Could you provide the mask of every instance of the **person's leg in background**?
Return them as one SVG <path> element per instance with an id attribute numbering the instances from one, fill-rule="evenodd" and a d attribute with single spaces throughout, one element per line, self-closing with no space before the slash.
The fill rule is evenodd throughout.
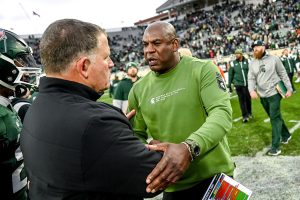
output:
<path id="1" fill-rule="evenodd" d="M 235 86 L 237 95 L 238 95 L 240 107 L 242 113 L 243 121 L 244 123 L 249 121 L 248 117 L 248 113 L 247 108 L 246 101 L 243 89 L 243 86 Z"/>
<path id="2" fill-rule="evenodd" d="M 243 92 L 245 99 L 246 107 L 248 115 L 248 118 L 252 118 L 253 116 L 252 117 L 252 112 L 251 97 L 247 86 L 244 86 L 243 88 Z"/>
<path id="3" fill-rule="evenodd" d="M 288 75 L 290 82 L 292 86 L 293 92 L 297 91 L 296 90 L 293 83 L 293 79 L 294 73 L 288 73 Z"/>

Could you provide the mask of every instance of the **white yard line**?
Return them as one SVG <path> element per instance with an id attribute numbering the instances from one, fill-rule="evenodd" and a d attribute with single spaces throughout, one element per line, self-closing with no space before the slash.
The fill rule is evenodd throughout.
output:
<path id="1" fill-rule="evenodd" d="M 300 121 L 294 120 L 289 120 L 289 122 L 292 122 L 297 123 L 290 129 L 289 130 L 289 131 L 291 134 L 296 131 L 296 130 L 300 128 Z"/>
<path id="2" fill-rule="evenodd" d="M 241 120 L 243 118 L 241 117 L 234 119 L 233 122 L 236 122 Z"/>

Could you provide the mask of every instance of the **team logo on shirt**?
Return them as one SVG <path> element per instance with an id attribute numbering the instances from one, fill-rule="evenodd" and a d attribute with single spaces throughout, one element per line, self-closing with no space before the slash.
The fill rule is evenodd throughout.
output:
<path id="1" fill-rule="evenodd" d="M 226 85 L 223 78 L 222 77 L 220 73 L 216 72 L 216 77 L 219 88 L 223 90 L 224 91 L 226 91 Z"/>
<path id="2" fill-rule="evenodd" d="M 164 101 L 172 96 L 177 95 L 183 90 L 187 89 L 185 88 L 180 88 L 173 91 L 169 92 L 168 92 L 164 94 L 162 94 L 156 97 L 151 98 L 150 101 L 151 104 L 156 104 L 156 103 Z"/>

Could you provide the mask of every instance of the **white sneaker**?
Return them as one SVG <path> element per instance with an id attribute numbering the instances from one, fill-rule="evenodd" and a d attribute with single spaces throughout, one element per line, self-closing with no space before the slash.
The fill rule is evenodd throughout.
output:
<path id="1" fill-rule="evenodd" d="M 298 79 L 294 82 L 296 83 L 299 83 L 300 82 L 300 78 L 296 78 Z"/>

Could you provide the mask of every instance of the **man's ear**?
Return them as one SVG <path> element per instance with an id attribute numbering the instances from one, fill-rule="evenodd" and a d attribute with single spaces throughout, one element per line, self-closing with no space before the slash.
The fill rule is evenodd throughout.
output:
<path id="1" fill-rule="evenodd" d="M 79 74 L 86 79 L 87 79 L 89 74 L 88 73 L 88 69 L 90 64 L 90 60 L 86 57 L 83 57 L 79 59 L 76 63 L 76 69 Z"/>
<path id="2" fill-rule="evenodd" d="M 179 39 L 177 38 L 175 38 L 173 42 L 173 51 L 176 52 L 178 51 L 179 47 Z"/>

